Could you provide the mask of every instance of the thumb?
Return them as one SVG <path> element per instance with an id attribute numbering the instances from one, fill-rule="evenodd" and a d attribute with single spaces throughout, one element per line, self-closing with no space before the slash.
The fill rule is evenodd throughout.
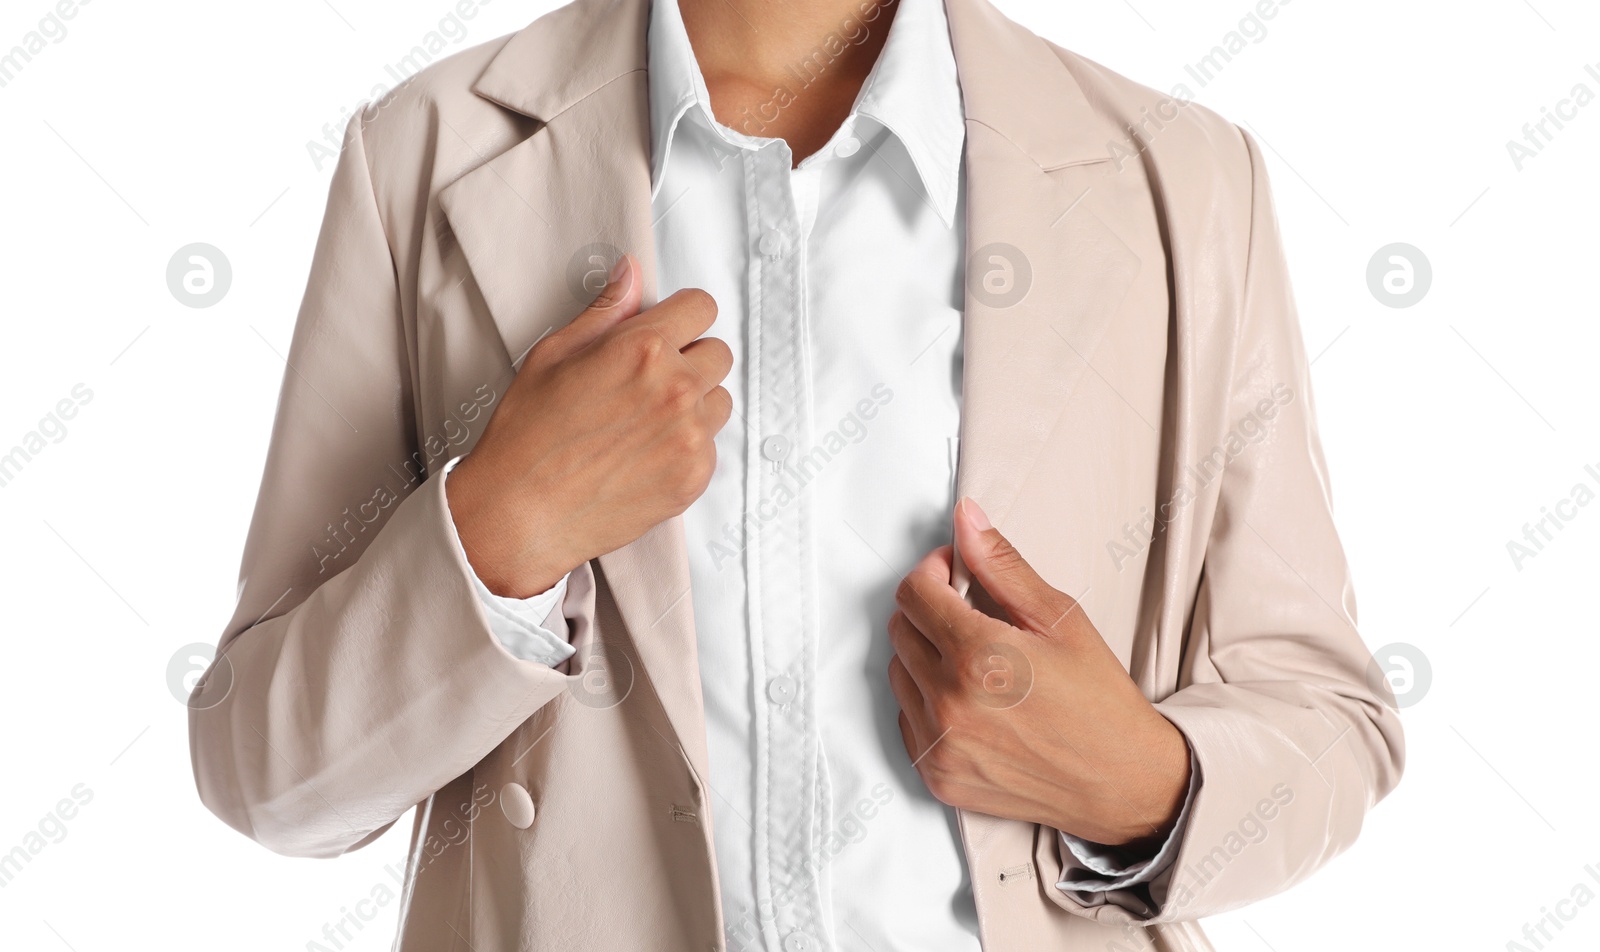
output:
<path id="1" fill-rule="evenodd" d="M 631 254 L 624 254 L 616 263 L 608 276 L 607 283 L 590 305 L 568 324 L 551 335 L 551 346 L 546 349 L 553 359 L 559 360 L 589 345 L 621 322 L 639 313 L 642 299 L 642 284 L 638 263 Z"/>
<path id="2" fill-rule="evenodd" d="M 988 517 L 973 499 L 964 496 L 957 505 L 956 531 L 956 547 L 975 579 L 996 603 L 1009 614 L 1014 625 L 1047 634 L 1073 608 L 1074 600 L 1045 582 L 998 529 L 993 528 Z"/>

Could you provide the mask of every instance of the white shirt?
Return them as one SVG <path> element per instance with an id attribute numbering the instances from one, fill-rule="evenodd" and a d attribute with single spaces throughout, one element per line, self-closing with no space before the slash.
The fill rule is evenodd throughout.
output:
<path id="1" fill-rule="evenodd" d="M 794 168 L 787 143 L 759 135 L 761 110 L 745 114 L 740 132 L 717 123 L 675 0 L 656 0 L 648 33 L 654 227 L 659 298 L 685 287 L 704 288 L 720 306 L 711 334 L 727 342 L 736 360 L 726 381 L 736 412 L 716 438 L 717 464 L 708 488 L 684 515 L 707 733 L 714 839 L 729 950 L 924 952 L 978 952 L 976 918 L 954 812 L 930 796 L 905 752 L 886 672 L 892 653 L 885 630 L 899 578 L 930 550 L 950 541 L 960 400 L 964 233 L 962 157 L 965 126 L 942 0 L 900 0 L 881 53 L 849 116 L 824 147 Z M 556 665 L 574 650 L 542 623 L 564 596 L 565 582 L 526 601 L 500 598 L 478 585 L 496 634 L 517 656 Z M 1120 868 L 1111 852 L 1065 837 L 1087 880 L 1071 887 L 1091 892 L 1145 882 L 1171 862 L 1178 831 L 1155 858 Z"/>

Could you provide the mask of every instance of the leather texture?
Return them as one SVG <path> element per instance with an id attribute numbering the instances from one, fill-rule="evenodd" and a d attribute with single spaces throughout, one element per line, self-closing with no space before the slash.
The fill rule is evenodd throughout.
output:
<path id="1" fill-rule="evenodd" d="M 329 857 L 366 845 L 416 805 L 398 949 L 412 951 L 723 949 L 691 597 L 681 518 L 574 572 L 561 611 L 577 654 L 558 669 L 513 658 L 493 637 L 452 533 L 438 469 L 472 446 L 525 350 L 588 303 L 571 268 L 596 243 L 636 254 L 654 300 L 644 0 L 577 0 L 516 33 L 437 63 L 353 119 L 346 134 L 294 339 L 243 564 L 237 610 L 191 703 L 192 757 L 201 800 L 228 824 L 281 854 Z M 1357 632 L 1350 577 L 1334 525 L 1304 353 L 1261 154 L 1247 134 L 1198 105 L 1173 102 L 1033 35 L 982 0 L 946 0 L 967 119 L 968 252 L 959 494 L 974 496 L 1047 581 L 1077 597 L 1143 691 L 1189 739 L 1202 780 L 1172 873 L 1149 906 L 1113 901 L 1085 908 L 1055 887 L 1063 869 L 1055 830 L 962 811 L 959 822 L 986 950 L 1210 949 L 1196 920 L 1275 893 L 1303 879 L 1355 840 L 1366 811 L 1398 782 L 1404 755 L 1398 716 Z M 1027 263 L 1025 295 L 987 294 L 983 273 L 994 256 Z"/>

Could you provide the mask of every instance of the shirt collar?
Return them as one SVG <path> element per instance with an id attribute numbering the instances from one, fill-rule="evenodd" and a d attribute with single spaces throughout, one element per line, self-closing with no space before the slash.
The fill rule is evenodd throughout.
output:
<path id="1" fill-rule="evenodd" d="M 943 0 L 894 0 L 898 6 L 884 45 L 844 125 L 853 126 L 858 116 L 865 116 L 884 126 L 905 147 L 931 205 L 947 225 L 952 224 L 959 187 L 959 172 L 965 129 L 960 89 Z M 716 134 L 735 147 L 749 148 L 754 139 L 714 122 L 708 92 L 675 0 L 652 0 L 648 31 L 648 72 L 652 143 L 652 198 L 659 192 L 675 137 L 684 116 L 693 109 Z"/>

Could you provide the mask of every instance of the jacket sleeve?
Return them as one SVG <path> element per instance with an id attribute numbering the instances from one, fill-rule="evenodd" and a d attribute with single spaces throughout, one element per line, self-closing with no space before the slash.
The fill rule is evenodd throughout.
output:
<path id="1" fill-rule="evenodd" d="M 1401 726 L 1387 681 L 1374 676 L 1371 656 L 1357 630 L 1351 578 L 1333 519 L 1327 473 L 1317 432 L 1306 358 L 1259 146 L 1241 130 L 1253 177 L 1250 246 L 1230 374 L 1222 473 L 1176 691 L 1155 706 L 1185 734 L 1199 767 L 1200 782 L 1176 858 L 1164 875 L 1146 886 L 1110 893 L 1076 912 L 1101 920 L 1148 924 L 1198 919 L 1236 908 L 1287 889 L 1353 844 L 1367 811 L 1397 784 L 1404 760 Z"/>
<path id="2" fill-rule="evenodd" d="M 431 453 L 417 432 L 408 346 L 392 249 L 379 215 L 361 129 L 371 108 L 351 119 L 336 169 L 307 287 L 290 348 L 264 473 L 243 558 L 238 605 L 213 662 L 190 698 L 191 755 L 200 798 L 222 820 L 278 853 L 329 857 L 366 844 L 409 809 L 476 764 L 537 709 L 565 689 L 565 676 L 544 665 L 515 658 L 494 637 L 455 537 L 440 479 L 426 478 Z"/>

